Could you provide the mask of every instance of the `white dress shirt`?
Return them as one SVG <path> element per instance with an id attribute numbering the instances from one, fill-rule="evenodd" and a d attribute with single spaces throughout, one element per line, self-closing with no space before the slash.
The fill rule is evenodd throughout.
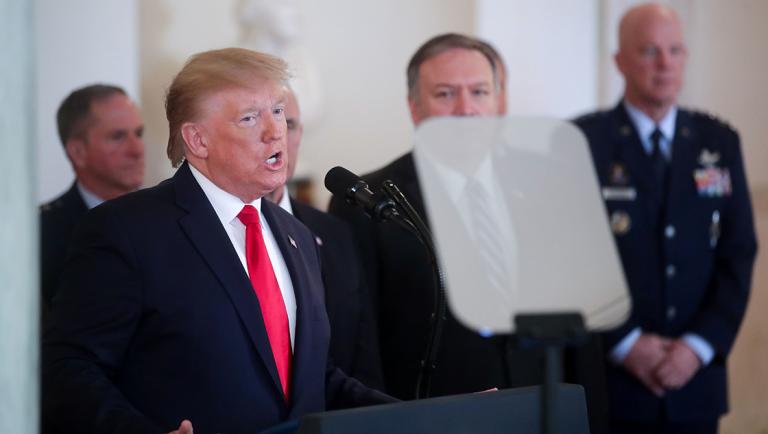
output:
<path id="1" fill-rule="evenodd" d="M 86 188 L 79 182 L 76 183 L 77 187 L 80 194 L 86 206 L 89 210 L 99 205 L 105 201 Z"/>
<path id="2" fill-rule="evenodd" d="M 287 188 L 284 188 L 283 194 L 280 201 L 278 205 L 286 211 L 292 215 L 293 215 L 293 211 L 290 199 Z"/>
<path id="3" fill-rule="evenodd" d="M 261 198 L 247 204 L 242 202 L 239 198 L 221 189 L 190 164 L 190 170 L 214 209 L 232 244 L 235 249 L 243 267 L 247 274 L 248 270 L 245 252 L 245 245 L 246 227 L 237 217 L 245 205 L 253 205 L 259 212 L 259 218 L 263 237 L 276 278 L 282 294 L 288 317 L 291 343 L 293 349 L 295 337 L 296 311 L 296 300 L 291 278 L 286 264 L 278 245 L 266 219 L 260 208 Z"/>

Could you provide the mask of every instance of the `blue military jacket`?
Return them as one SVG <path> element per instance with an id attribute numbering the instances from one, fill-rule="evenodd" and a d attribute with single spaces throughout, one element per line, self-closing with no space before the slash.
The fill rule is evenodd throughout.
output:
<path id="1" fill-rule="evenodd" d="M 633 301 L 633 310 L 629 320 L 621 327 L 605 336 L 605 347 L 608 351 L 634 328 L 670 337 L 678 337 L 686 333 L 694 333 L 704 338 L 715 350 L 714 360 L 696 374 L 689 384 L 659 400 L 619 366 L 609 368 L 608 377 L 613 417 L 626 420 L 656 420 L 662 413 L 672 420 L 684 421 L 716 418 L 727 411 L 726 371 L 725 360 L 733 344 L 747 304 L 753 265 L 757 247 L 750 200 L 742 160 L 738 135 L 733 129 L 711 116 L 686 110 L 678 110 L 666 192 L 657 188 L 650 158 L 643 149 L 637 131 L 620 103 L 615 109 L 582 116 L 575 121 L 587 137 L 611 226 L 619 251 Z"/>

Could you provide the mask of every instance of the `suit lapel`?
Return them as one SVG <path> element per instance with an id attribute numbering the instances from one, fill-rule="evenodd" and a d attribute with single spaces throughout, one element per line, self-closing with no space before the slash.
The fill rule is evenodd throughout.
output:
<path id="1" fill-rule="evenodd" d="M 675 136 L 672 143 L 672 155 L 670 171 L 670 193 L 668 197 L 667 209 L 671 209 L 676 204 L 681 204 L 685 203 L 681 198 L 686 197 L 690 197 L 690 190 L 693 184 L 692 177 L 697 164 L 697 156 L 700 151 L 696 145 L 698 141 L 697 134 L 690 117 L 689 113 L 683 110 L 678 110 L 675 131 Z"/>
<path id="2" fill-rule="evenodd" d="M 208 200 L 185 162 L 174 177 L 177 204 L 189 212 L 178 221 L 181 227 L 222 285 L 227 293 L 243 323 L 261 359 L 272 378 L 278 393 L 282 396 L 282 389 L 258 301 L 249 279 L 225 230 Z"/>
<path id="3" fill-rule="evenodd" d="M 639 189 L 638 200 L 645 198 L 646 210 L 652 218 L 651 222 L 655 220 L 663 195 L 657 188 L 655 182 L 655 176 L 652 169 L 651 162 L 642 145 L 637 131 L 621 102 L 613 111 L 612 116 L 614 123 L 612 129 L 612 142 L 617 144 L 615 160 L 621 161 L 627 164 L 631 178 L 631 182 Z"/>
<path id="4" fill-rule="evenodd" d="M 629 167 L 630 174 L 636 174 L 633 178 L 634 183 L 639 185 L 643 191 L 647 192 L 652 196 L 659 195 L 656 191 L 652 169 L 648 156 L 643 148 L 637 131 L 634 125 L 631 121 L 622 104 L 620 104 L 614 110 L 614 126 L 612 130 L 614 135 L 614 141 L 619 144 L 617 151 L 621 154 L 622 159 Z"/>
<path id="5" fill-rule="evenodd" d="M 282 211 L 277 206 L 262 199 L 262 210 L 282 254 L 290 275 L 296 300 L 296 317 L 295 334 L 291 384 L 291 407 L 298 408 L 303 396 L 300 389 L 295 385 L 308 384 L 307 375 L 307 368 L 317 362 L 316 355 L 311 353 L 312 329 L 312 301 L 311 284 L 308 271 L 303 267 L 304 261 L 301 256 L 304 249 L 315 249 L 314 243 L 303 243 L 307 239 L 299 237 L 286 221 L 286 216 L 280 215 Z"/>

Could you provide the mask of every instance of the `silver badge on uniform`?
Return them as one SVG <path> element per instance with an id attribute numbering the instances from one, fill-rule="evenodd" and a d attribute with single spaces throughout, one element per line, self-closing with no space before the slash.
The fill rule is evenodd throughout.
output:
<path id="1" fill-rule="evenodd" d="M 619 235 L 623 235 L 627 233 L 631 228 L 631 220 L 629 215 L 627 212 L 618 210 L 611 213 L 610 218 L 610 225 L 612 230 L 614 234 Z"/>
<path id="2" fill-rule="evenodd" d="M 713 211 L 710 228 L 710 247 L 715 248 L 719 239 L 720 235 L 720 214 L 718 210 Z"/>
<path id="3" fill-rule="evenodd" d="M 604 200 L 608 201 L 609 200 L 632 201 L 636 200 L 636 190 L 631 187 L 602 187 L 601 192 Z"/>
<path id="4" fill-rule="evenodd" d="M 716 165 L 720 160 L 720 152 L 711 152 L 707 149 L 703 149 L 698 158 L 698 162 L 701 166 L 706 167 L 712 167 Z"/>

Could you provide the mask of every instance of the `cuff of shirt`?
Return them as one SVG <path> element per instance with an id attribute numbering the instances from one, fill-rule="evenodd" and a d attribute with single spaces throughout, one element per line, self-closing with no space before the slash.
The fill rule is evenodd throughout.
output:
<path id="1" fill-rule="evenodd" d="M 714 356 L 714 349 L 706 340 L 697 334 L 688 333 L 682 336 L 682 340 L 694 351 L 700 360 L 703 366 L 707 366 L 712 360 Z"/>
<path id="2" fill-rule="evenodd" d="M 628 334 L 616 345 L 612 349 L 610 353 L 610 359 L 617 364 L 622 364 L 624 360 L 635 343 L 642 333 L 641 328 L 636 327 Z"/>

